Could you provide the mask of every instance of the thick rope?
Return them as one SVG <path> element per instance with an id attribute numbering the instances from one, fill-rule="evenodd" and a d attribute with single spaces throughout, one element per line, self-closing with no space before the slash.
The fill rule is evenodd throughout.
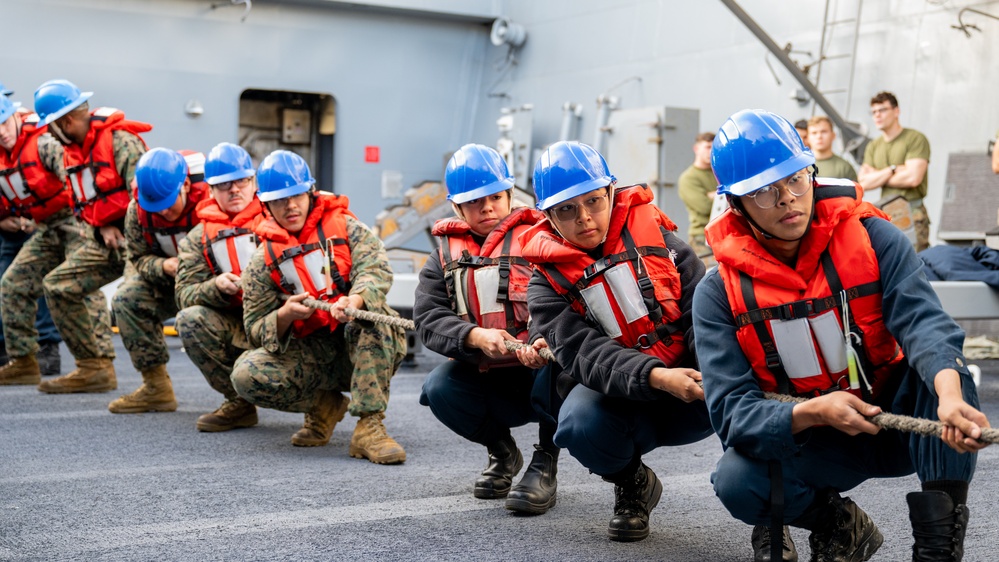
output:
<path id="1" fill-rule="evenodd" d="M 872 417 L 864 417 L 870 422 L 882 428 L 914 433 L 926 436 L 942 437 L 943 424 L 938 421 L 929 420 L 883 412 Z M 767 392 L 763 395 L 768 399 L 786 403 L 804 403 L 807 398 L 779 394 Z M 999 442 L 999 429 L 993 428 L 981 428 L 982 432 L 979 442 L 994 443 Z"/>
<path id="2" fill-rule="evenodd" d="M 344 313 L 359 320 L 386 324 L 409 330 L 415 330 L 415 324 L 412 320 L 364 310 L 359 310 L 352 307 L 345 307 Z M 313 308 L 330 312 L 332 308 L 332 304 L 312 298 L 307 298 L 302 301 L 303 305 Z M 517 341 L 505 340 L 504 343 L 508 351 L 515 351 L 522 348 L 532 347 L 527 344 Z M 549 349 L 543 348 L 538 352 L 541 357 L 551 362 L 556 362 L 554 355 Z"/>
<path id="3" fill-rule="evenodd" d="M 939 421 L 928 420 L 890 413 L 882 413 L 866 419 L 875 425 L 884 429 L 892 429 L 927 436 L 941 437 L 943 426 Z M 361 320 L 392 325 L 410 330 L 415 330 L 414 321 L 403 318 L 346 307 L 344 311 L 347 315 Z M 806 402 L 806 398 L 766 392 L 764 396 L 768 399 L 788 403 L 799 403 Z M 999 429 L 993 428 L 982 428 L 982 434 L 979 440 L 988 443 L 999 443 Z M 331 311 L 331 304 L 312 298 L 306 298 L 301 302 L 306 306 L 327 311 Z M 506 340 L 504 342 L 508 350 L 513 351 L 530 346 L 521 342 Z M 541 357 L 551 362 L 557 362 L 550 349 L 544 348 L 538 352 Z"/>

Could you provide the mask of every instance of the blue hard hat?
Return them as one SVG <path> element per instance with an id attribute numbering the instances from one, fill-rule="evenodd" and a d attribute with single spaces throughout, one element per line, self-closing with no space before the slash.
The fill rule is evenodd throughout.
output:
<path id="1" fill-rule="evenodd" d="M 61 117 L 80 105 L 92 96 L 94 92 L 81 92 L 79 88 L 68 80 L 49 80 L 40 86 L 34 93 L 34 108 L 39 117 L 39 126 L 46 125 Z"/>
<path id="2" fill-rule="evenodd" d="M 6 87 L 3 83 L 0 83 L 0 95 L 5 96 L 9 96 L 13 94 L 14 92 Z"/>
<path id="3" fill-rule="evenodd" d="M 176 151 L 165 148 L 155 148 L 143 154 L 137 165 L 135 175 L 138 191 L 138 205 L 147 212 L 154 213 L 168 208 L 175 204 L 182 188 L 188 176 L 188 168 L 184 157 Z"/>
<path id="4" fill-rule="evenodd" d="M 250 156 L 246 150 L 235 144 L 224 142 L 217 145 L 211 150 L 205 163 L 205 180 L 208 184 L 213 185 L 254 176 L 256 172 Z"/>
<path id="5" fill-rule="evenodd" d="M 453 154 L 445 169 L 445 182 L 448 192 L 448 200 L 458 204 L 511 189 L 514 185 L 514 179 L 505 161 L 495 149 L 479 144 L 466 144 Z"/>
<path id="6" fill-rule="evenodd" d="M 718 131 L 713 143 L 711 154 L 712 168 L 719 184 L 717 194 L 741 196 L 749 194 L 814 164 L 815 158 L 811 151 L 805 147 L 802 140 L 791 122 L 779 115 L 765 110 L 742 110 L 729 118 Z"/>
<path id="7" fill-rule="evenodd" d="M 261 202 L 268 202 L 300 194 L 309 191 L 316 181 L 312 176 L 308 166 L 304 159 L 296 153 L 285 150 L 277 150 L 268 155 L 262 162 L 257 170 L 258 192 L 258 197 Z"/>
<path id="8" fill-rule="evenodd" d="M 17 111 L 21 104 L 16 102 L 12 102 L 6 95 L 0 95 L 0 124 L 4 123 L 9 118 Z"/>
<path id="9" fill-rule="evenodd" d="M 543 152 L 534 169 L 534 187 L 538 210 L 545 210 L 565 201 L 616 182 L 616 178 L 610 174 L 606 161 L 595 149 L 585 144 L 573 141 L 560 141 L 551 145 Z"/>

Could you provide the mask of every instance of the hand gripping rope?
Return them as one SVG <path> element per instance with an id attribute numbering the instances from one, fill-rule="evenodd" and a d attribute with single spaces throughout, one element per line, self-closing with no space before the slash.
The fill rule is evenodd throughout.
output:
<path id="1" fill-rule="evenodd" d="M 866 419 L 878 427 L 929 436 L 938 437 L 942 435 L 943 425 L 938 421 L 922 419 L 884 412 Z M 360 320 L 391 325 L 415 331 L 415 323 L 408 319 L 346 307 L 344 311 L 347 315 Z M 763 395 L 768 399 L 788 403 L 804 403 L 807 398 L 767 392 Z M 987 443 L 999 443 L 999 428 L 983 428 L 979 441 Z M 307 298 L 302 301 L 303 305 L 316 309 L 330 311 L 332 304 L 312 298 Z M 513 351 L 530 346 L 520 341 L 504 341 L 508 350 Z M 544 348 L 537 353 L 550 362 L 557 362 L 550 349 Z"/>

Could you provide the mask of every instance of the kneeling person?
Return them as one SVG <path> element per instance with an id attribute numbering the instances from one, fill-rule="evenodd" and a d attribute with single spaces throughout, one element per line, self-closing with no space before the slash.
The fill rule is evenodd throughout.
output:
<path id="1" fill-rule="evenodd" d="M 431 232 L 440 239 L 440 251 L 432 254 L 421 272 L 413 310 L 418 331 L 426 347 L 452 359 L 431 371 L 424 382 L 420 403 L 430 407 L 435 416 L 457 434 L 486 447 L 490 462 L 474 486 L 474 497 L 486 499 L 507 497 L 506 508 L 527 513 L 544 513 L 555 504 L 558 449 L 554 444 L 555 419 L 541 419 L 532 406 L 533 390 L 547 391 L 550 369 L 531 346 L 514 353 L 506 348 L 505 341 L 527 341 L 527 286 L 532 270 L 520 254 L 519 235 L 544 217 L 539 212 L 525 207 L 512 208 L 514 180 L 501 156 L 488 146 L 469 144 L 458 150 L 447 165 L 445 180 L 457 218 L 437 221 Z M 523 457 L 509 429 L 539 420 L 539 441 L 532 460 L 520 483 L 511 489 L 512 481 L 523 465 Z"/>
<path id="2" fill-rule="evenodd" d="M 713 425 L 726 449 L 712 478 L 717 496 L 735 517 L 754 526 L 756 560 L 769 559 L 783 547 L 763 530 L 767 524 L 779 534 L 784 524 L 809 529 L 812 560 L 869 560 L 884 540 L 873 520 L 843 493 L 869 479 L 918 475 L 923 490 L 906 495 L 914 537 L 913 560 L 960 560 L 968 515 L 968 484 L 974 472 L 981 430 L 989 421 L 979 410 L 976 390 L 962 354 L 963 332 L 942 309 L 905 235 L 887 221 L 887 216 L 862 199 L 862 187 L 850 180 L 815 179 L 815 159 L 786 119 L 764 110 L 745 110 L 731 116 L 718 132 L 712 151 L 713 168 L 719 181 L 718 196 L 727 196 L 732 208 L 707 227 L 707 237 L 720 266 L 697 287 L 694 315 L 698 357 L 705 376 L 704 389 Z M 867 419 L 883 411 L 942 421 L 942 439 L 880 429 Z M 765 399 L 764 391 L 811 398 L 800 404 Z M 792 559 L 793 544 L 784 539 L 784 560 Z"/>
<path id="3" fill-rule="evenodd" d="M 196 427 L 201 431 L 214 432 L 256 425 L 258 420 L 255 406 L 238 395 L 230 379 L 234 363 L 241 353 L 250 348 L 243 324 L 241 276 L 257 246 L 254 230 L 264 219 L 263 207 L 256 195 L 256 172 L 249 155 L 242 147 L 229 143 L 220 143 L 209 153 L 205 165 L 205 181 L 210 186 L 211 196 L 200 203 L 196 211 L 200 222 L 179 245 L 179 266 L 176 281 L 177 304 L 181 309 L 177 316 L 176 325 L 188 355 L 201 371 L 211 388 L 222 394 L 225 400 L 219 408 L 198 418 Z"/>
<path id="4" fill-rule="evenodd" d="M 346 197 L 318 193 L 306 162 L 295 153 L 278 150 L 266 157 L 258 169 L 259 197 L 272 216 L 257 228 L 260 244 L 243 276 L 244 321 L 249 341 L 255 348 L 238 358 L 230 378 L 239 396 L 258 406 L 306 414 L 304 426 L 291 439 L 296 446 L 327 445 L 334 427 L 347 411 L 359 418 L 350 444 L 349 455 L 381 464 L 402 463 L 406 457 L 404 449 L 388 435 L 382 422 L 389 398 L 389 382 L 406 354 L 405 333 L 401 327 L 352 321 L 343 311 L 348 307 L 396 316 L 384 301 L 393 278 L 382 242 L 348 210 Z M 315 310 L 302 303 L 310 297 L 331 303 L 332 311 Z M 354 400 L 350 401 L 340 393 L 347 389 Z"/>
<path id="5" fill-rule="evenodd" d="M 563 370 L 556 383 L 565 400 L 559 413 L 555 441 L 589 469 L 615 485 L 615 507 L 607 532 L 613 541 L 637 541 L 649 535 L 649 514 L 659 501 L 663 486 L 654 471 L 642 462 L 642 455 L 662 446 L 675 446 L 696 442 L 712 434 L 690 346 L 692 342 L 690 311 L 694 287 L 706 269 L 692 249 L 675 234 L 676 225 L 652 203 L 652 192 L 643 184 L 618 189 L 603 157 L 590 146 L 573 142 L 558 142 L 544 151 L 534 170 L 534 186 L 539 208 L 549 218 L 522 235 L 523 254 L 536 268 L 528 290 L 534 346 L 546 339 Z"/>
<path id="6" fill-rule="evenodd" d="M 204 154 L 188 151 L 186 156 L 167 148 L 156 148 L 141 156 L 136 171 L 137 194 L 129 205 L 125 220 L 125 253 L 136 273 L 128 276 L 118 288 L 112 300 L 112 306 L 121 337 L 135 368 L 141 373 L 143 383 L 135 392 L 120 397 L 109 404 L 109 410 L 114 413 L 138 413 L 150 411 L 175 411 L 177 404 L 166 367 L 169 356 L 161 322 L 177 313 L 173 281 L 178 271 L 178 244 L 199 221 L 194 209 L 206 196 L 207 186 L 203 181 Z"/>

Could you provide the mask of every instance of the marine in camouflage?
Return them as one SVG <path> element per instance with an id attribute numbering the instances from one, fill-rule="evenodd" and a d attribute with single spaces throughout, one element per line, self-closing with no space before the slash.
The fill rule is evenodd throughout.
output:
<path id="1" fill-rule="evenodd" d="M 203 254 L 204 248 L 202 241 L 204 226 L 200 224 L 193 228 L 179 245 L 179 267 L 175 283 L 177 306 L 181 309 L 176 318 L 176 326 L 188 355 L 203 374 L 211 387 L 225 396 L 226 400 L 234 400 L 238 396 L 232 385 L 230 378 L 235 360 L 250 347 L 243 326 L 242 307 L 232 306 L 228 296 L 219 291 L 215 283 L 215 276 Z"/>
<path id="2" fill-rule="evenodd" d="M 283 303 L 283 292 L 273 281 L 265 264 L 263 246 L 255 253 L 242 278 L 244 294 L 244 323 L 250 343 L 256 348 L 241 356 L 233 369 L 232 382 L 241 396 L 258 405 L 285 411 L 308 412 L 315 402 L 314 391 L 318 389 L 351 392 L 350 413 L 355 416 L 385 411 L 388 402 L 390 381 L 407 352 L 403 328 L 354 320 L 332 332 L 316 332 L 302 339 L 295 338 L 290 330 L 279 340 L 277 333 L 277 311 Z M 363 223 L 347 216 L 346 224 L 352 263 L 350 294 L 360 294 L 368 311 L 398 316 L 384 301 L 392 281 L 392 275 L 383 244 Z"/>

